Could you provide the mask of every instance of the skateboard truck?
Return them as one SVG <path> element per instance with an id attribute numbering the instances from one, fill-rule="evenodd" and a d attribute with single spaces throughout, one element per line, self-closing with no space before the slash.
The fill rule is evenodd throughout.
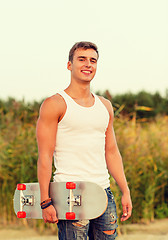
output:
<path id="1" fill-rule="evenodd" d="M 66 188 L 70 190 L 70 192 L 67 202 L 69 205 L 69 212 L 66 213 L 66 219 L 69 220 L 74 220 L 75 218 L 76 217 L 74 212 L 72 210 L 74 205 L 75 206 L 80 206 L 81 204 L 81 196 L 77 195 L 79 196 L 74 196 L 73 192 L 73 188 L 74 189 L 76 188 L 76 184 L 72 182 L 67 182 L 66 184 Z"/>
<path id="2" fill-rule="evenodd" d="M 25 195 L 22 199 L 21 201 L 24 206 L 26 205 L 27 206 L 33 206 L 34 204 L 34 196 L 32 195 Z"/>
<path id="3" fill-rule="evenodd" d="M 25 195 L 24 197 L 23 190 L 26 190 L 26 185 L 24 184 L 18 184 L 17 186 L 17 190 L 21 191 L 20 192 L 20 196 L 19 200 L 20 210 L 21 211 L 17 212 L 17 217 L 20 218 L 24 218 L 26 217 L 26 213 L 27 212 L 23 211 L 23 207 L 26 206 L 33 206 L 34 204 L 34 196 L 30 195 Z"/>
<path id="4" fill-rule="evenodd" d="M 72 192 L 72 197 L 71 201 L 73 202 L 73 206 L 81 206 L 81 196 L 80 195 L 74 196 Z M 70 204 L 70 197 L 68 197 L 67 203 Z"/>

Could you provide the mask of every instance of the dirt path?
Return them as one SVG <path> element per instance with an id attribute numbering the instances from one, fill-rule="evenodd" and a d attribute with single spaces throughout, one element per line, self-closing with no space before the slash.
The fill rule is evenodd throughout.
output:
<path id="1" fill-rule="evenodd" d="M 163 219 L 165 220 L 157 220 L 153 223 L 147 224 L 149 225 L 139 224 L 135 224 L 125 225 L 121 227 L 121 229 L 123 233 L 122 235 L 118 236 L 117 240 L 168 240 L 168 219 Z M 4 228 L 3 229 L 1 225 L 0 232 L 0 239 L 3 240 L 58 240 L 57 236 L 45 235 L 41 235 L 37 232 L 35 230 L 31 229 L 24 228 L 20 229 L 17 227 L 11 227 L 9 226 Z"/>
<path id="2" fill-rule="evenodd" d="M 121 229 L 123 234 L 120 236 L 119 236 L 117 240 L 168 240 L 168 219 L 164 219 L 162 220 L 156 220 L 152 223 L 148 224 L 131 224 L 122 226 Z"/>

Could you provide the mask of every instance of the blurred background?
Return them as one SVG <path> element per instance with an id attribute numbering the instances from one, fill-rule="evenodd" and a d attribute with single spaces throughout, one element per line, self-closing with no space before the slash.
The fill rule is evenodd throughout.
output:
<path id="1" fill-rule="evenodd" d="M 102 1 L 90 0 L 81 1 L 77 0 L 47 1 L 39 0 L 34 1 L 8 0 L 0 2 L 0 32 L 1 36 L 0 53 L 0 195 L 1 201 L 0 226 L 18 225 L 23 224 L 37 229 L 42 232 L 47 228 L 55 233 L 57 229 L 50 225 L 46 225 L 40 220 L 35 221 L 17 220 L 13 211 L 13 194 L 17 183 L 24 182 L 37 182 L 36 164 L 38 156 L 35 135 L 35 128 L 40 106 L 43 100 L 68 86 L 70 78 L 70 74 L 66 68 L 69 50 L 76 41 L 91 41 L 97 44 L 100 56 L 98 63 L 98 68 L 96 76 L 92 82 L 92 91 L 109 99 L 113 104 L 115 115 L 114 127 L 119 148 L 122 155 L 127 179 L 131 192 L 133 203 L 133 215 L 127 224 L 138 223 L 149 223 L 157 219 L 164 219 L 168 217 L 168 127 L 168 14 L 168 4 L 167 0 L 118 1 L 108 0 Z M 121 206 L 120 202 L 121 194 L 115 182 L 111 178 L 111 186 L 116 198 L 119 217 L 121 213 Z M 118 232 L 122 233 L 122 223 Z"/>

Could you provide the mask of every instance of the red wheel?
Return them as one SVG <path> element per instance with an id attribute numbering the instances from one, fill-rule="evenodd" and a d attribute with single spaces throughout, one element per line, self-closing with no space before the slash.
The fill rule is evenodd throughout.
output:
<path id="1" fill-rule="evenodd" d="M 26 190 L 26 185 L 24 184 L 17 184 L 17 190 Z"/>
<path id="2" fill-rule="evenodd" d="M 74 220 L 75 218 L 75 213 L 73 212 L 67 212 L 66 215 L 66 219 L 69 220 Z"/>
<path id="3" fill-rule="evenodd" d="M 20 218 L 26 218 L 26 212 L 22 211 L 18 211 L 20 212 L 17 212 L 17 217 Z"/>
<path id="4" fill-rule="evenodd" d="M 75 189 L 76 187 L 76 183 L 72 182 L 67 182 L 66 184 L 66 188 L 69 189 Z"/>

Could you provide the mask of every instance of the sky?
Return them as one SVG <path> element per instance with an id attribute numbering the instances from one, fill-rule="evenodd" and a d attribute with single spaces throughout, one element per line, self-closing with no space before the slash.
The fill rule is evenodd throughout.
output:
<path id="1" fill-rule="evenodd" d="M 79 41 L 90 41 L 95 43 L 98 47 L 100 57 L 98 61 L 98 66 L 96 75 L 91 84 L 91 90 L 94 92 L 98 91 L 102 92 L 108 89 L 112 95 L 120 94 L 128 92 L 136 93 L 142 90 L 153 93 L 157 91 L 164 96 L 168 85 L 168 0 L 87 0 L 83 1 L 79 0 L 5 0 L 0 0 L 0 99 L 6 99 L 10 96 L 20 100 L 25 99 L 25 101 L 40 100 L 52 95 L 65 88 L 70 84 L 70 73 L 67 69 L 67 64 L 69 51 L 73 44 Z"/>

